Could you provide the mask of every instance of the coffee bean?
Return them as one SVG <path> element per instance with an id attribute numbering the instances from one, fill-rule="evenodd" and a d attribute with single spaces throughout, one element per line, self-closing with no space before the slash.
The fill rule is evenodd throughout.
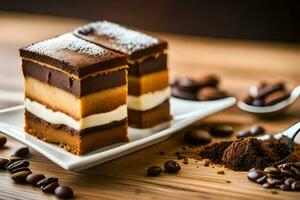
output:
<path id="1" fill-rule="evenodd" d="M 181 91 L 190 92 L 192 93 L 197 91 L 199 89 L 198 85 L 195 80 L 194 80 L 187 78 L 176 79 L 176 84 L 175 84 Z"/>
<path id="2" fill-rule="evenodd" d="M 280 189 L 284 191 L 288 191 L 291 190 L 291 186 L 290 185 L 282 184 L 281 186 L 280 184 Z"/>
<path id="3" fill-rule="evenodd" d="M 286 91 L 276 91 L 276 92 L 269 94 L 265 99 L 265 105 L 273 105 L 278 103 L 286 99 L 290 96 Z"/>
<path id="4" fill-rule="evenodd" d="M 292 165 L 293 167 L 294 163 L 284 163 L 277 166 L 279 169 L 287 170 L 285 169 L 290 169 Z"/>
<path id="5" fill-rule="evenodd" d="M 58 186 L 55 190 L 55 195 L 60 198 L 65 199 L 69 199 L 73 197 L 74 195 L 73 191 L 70 187 L 64 186 Z"/>
<path id="6" fill-rule="evenodd" d="M 266 183 L 267 176 L 265 175 L 255 180 L 257 182 L 255 183 L 262 184 Z"/>
<path id="7" fill-rule="evenodd" d="M 7 140 L 7 138 L 3 136 L 0 136 L 0 148 L 4 146 L 6 144 Z"/>
<path id="8" fill-rule="evenodd" d="M 188 100 L 197 100 L 195 93 L 183 91 L 179 89 L 180 88 L 174 86 L 173 88 L 172 86 L 172 96 L 183 99 Z"/>
<path id="9" fill-rule="evenodd" d="M 282 184 L 284 181 L 283 179 L 267 178 L 267 179 L 267 183 L 271 184 L 272 185 Z"/>
<path id="10" fill-rule="evenodd" d="M 265 129 L 261 126 L 257 125 L 255 125 L 251 127 L 250 131 L 252 134 L 252 136 L 255 136 L 260 135 L 265 133 Z"/>
<path id="11" fill-rule="evenodd" d="M 54 183 L 47 184 L 49 185 L 41 186 L 42 191 L 46 193 L 54 193 L 55 189 L 60 185 L 56 182 L 52 182 Z"/>
<path id="12" fill-rule="evenodd" d="M 168 162 L 167 160 L 164 164 L 164 168 L 166 172 L 171 173 L 177 173 L 179 172 L 181 168 L 179 164 L 177 162 L 170 160 Z"/>
<path id="13" fill-rule="evenodd" d="M 199 101 L 203 101 L 216 100 L 221 99 L 227 97 L 227 96 L 224 92 L 217 89 L 218 88 L 209 87 L 205 87 L 201 89 L 197 92 L 197 98 Z"/>
<path id="14" fill-rule="evenodd" d="M 11 171 L 18 168 L 25 167 L 27 167 L 31 164 L 26 160 L 19 160 L 17 161 L 16 161 L 6 166 L 6 169 L 9 171 Z"/>
<path id="15" fill-rule="evenodd" d="M 294 176 L 295 175 L 292 170 L 286 169 L 281 169 L 281 173 L 286 176 Z"/>
<path id="16" fill-rule="evenodd" d="M 221 137 L 225 137 L 230 136 L 233 132 L 234 131 L 232 127 L 228 125 L 217 125 L 213 126 L 210 130 L 210 134 L 214 136 Z"/>
<path id="17" fill-rule="evenodd" d="M 217 87 L 217 86 L 219 82 L 219 78 L 217 76 L 213 75 L 207 75 L 205 76 L 204 76 L 194 79 L 195 83 L 196 84 L 198 88 L 206 87 L 210 86 L 208 87 Z"/>
<path id="18" fill-rule="evenodd" d="M 19 157 L 23 158 L 28 156 L 29 152 L 29 148 L 27 147 L 22 147 L 18 149 L 11 155 L 14 157 Z"/>
<path id="19" fill-rule="evenodd" d="M 28 175 L 26 179 L 27 183 L 31 184 L 32 185 L 37 186 L 37 183 L 42 180 L 46 178 L 45 177 L 43 174 L 32 174 Z"/>
<path id="20" fill-rule="evenodd" d="M 280 174 L 281 173 L 279 169 L 273 166 L 269 167 L 268 167 L 264 169 L 264 173 L 265 172 L 269 174 Z"/>
<path id="21" fill-rule="evenodd" d="M 162 170 L 162 168 L 158 166 L 152 166 L 148 168 L 146 174 L 147 172 L 147 176 L 153 177 L 158 176 L 161 174 Z"/>
<path id="22" fill-rule="evenodd" d="M 290 185 L 297 180 L 294 178 L 288 178 L 283 182 L 287 185 Z"/>
<path id="23" fill-rule="evenodd" d="M 21 168 L 17 168 L 15 169 L 10 171 L 12 174 L 17 173 L 15 172 L 26 171 L 32 171 L 27 167 L 19 167 Z"/>
<path id="24" fill-rule="evenodd" d="M 6 169 L 6 167 L 5 167 L 9 161 L 8 159 L 1 157 L 0 158 L 0 169 Z"/>
<path id="25" fill-rule="evenodd" d="M 48 177 L 50 178 L 46 178 L 41 180 L 37 182 L 37 186 L 42 187 L 40 186 L 45 186 L 49 184 L 54 182 L 58 182 L 58 178 L 52 177 Z"/>
<path id="26" fill-rule="evenodd" d="M 296 191 L 300 191 L 300 180 L 293 182 L 291 185 L 292 190 Z"/>
<path id="27" fill-rule="evenodd" d="M 6 168 L 11 164 L 14 162 L 21 160 L 22 160 L 22 158 L 16 157 L 12 157 L 8 159 L 10 160 L 9 161 L 6 165 L 5 168 Z"/>
<path id="28" fill-rule="evenodd" d="M 17 172 L 11 175 L 11 178 L 17 183 L 25 183 L 26 181 L 26 177 L 30 174 L 32 173 L 29 171 L 19 171 L 21 172 Z"/>
<path id="29" fill-rule="evenodd" d="M 237 137 L 238 138 L 242 138 L 251 136 L 253 134 L 249 131 L 251 130 L 242 130 L 238 132 Z"/>
<path id="30" fill-rule="evenodd" d="M 247 175 L 248 179 L 255 182 L 256 180 L 264 176 L 266 174 L 261 170 L 255 169 L 251 169 L 248 173 Z"/>
<path id="31" fill-rule="evenodd" d="M 299 169 L 300 169 L 300 162 L 296 162 L 292 165 L 295 167 Z"/>
<path id="32" fill-rule="evenodd" d="M 283 83 L 277 83 L 275 84 L 265 84 L 265 86 L 260 86 L 258 89 L 256 96 L 253 96 L 253 98 L 258 99 L 264 98 L 270 94 L 280 90 L 281 92 L 281 90 L 285 90 L 285 87 Z"/>
<path id="33" fill-rule="evenodd" d="M 300 176 L 300 169 L 296 168 L 298 167 L 291 166 L 291 170 L 295 175 Z"/>
<path id="34" fill-rule="evenodd" d="M 273 186 L 272 185 L 268 183 L 264 183 L 262 186 L 265 188 L 272 188 Z"/>
<path id="35" fill-rule="evenodd" d="M 260 99 L 254 99 L 251 103 L 251 105 L 255 106 L 259 106 L 260 107 L 265 105 L 264 100 Z"/>
<path id="36" fill-rule="evenodd" d="M 201 145 L 209 143 L 211 140 L 211 136 L 208 132 L 203 130 L 198 130 L 194 129 L 185 133 L 184 137 L 184 141 L 189 144 L 194 145 Z"/>

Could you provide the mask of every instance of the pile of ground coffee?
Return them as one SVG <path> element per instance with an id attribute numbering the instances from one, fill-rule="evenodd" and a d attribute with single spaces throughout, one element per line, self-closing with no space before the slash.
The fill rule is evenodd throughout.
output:
<path id="1" fill-rule="evenodd" d="M 290 154 L 286 145 L 278 141 L 262 141 L 257 139 L 253 137 L 246 137 L 248 138 L 243 138 L 232 141 L 225 141 L 202 147 L 197 147 L 187 148 L 182 151 L 177 153 L 178 158 L 185 158 L 185 157 L 197 159 L 197 160 L 208 159 L 210 162 L 223 165 L 228 168 L 237 171 L 246 171 L 252 168 L 263 169 L 284 158 Z M 295 152 L 289 156 L 289 160 L 294 162 L 296 161 L 300 161 L 300 146 L 296 145 Z"/>

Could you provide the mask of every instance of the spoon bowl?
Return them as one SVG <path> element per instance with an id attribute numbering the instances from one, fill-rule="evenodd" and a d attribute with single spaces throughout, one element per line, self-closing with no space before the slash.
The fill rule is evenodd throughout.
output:
<path id="1" fill-rule="evenodd" d="M 261 115 L 272 115 L 281 113 L 285 111 L 297 98 L 300 94 L 300 86 L 297 86 L 297 87 L 293 89 L 289 97 L 286 99 L 273 105 L 267 106 L 255 106 L 247 104 L 246 103 L 242 101 L 238 101 L 237 105 L 240 109 L 250 113 Z M 256 87 L 252 86 L 250 89 L 250 94 L 255 96 L 257 89 Z"/>

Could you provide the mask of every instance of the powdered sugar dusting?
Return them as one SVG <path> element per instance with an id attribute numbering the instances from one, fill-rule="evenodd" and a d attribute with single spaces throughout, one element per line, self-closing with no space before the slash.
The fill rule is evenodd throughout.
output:
<path id="1" fill-rule="evenodd" d="M 25 49 L 29 51 L 45 55 L 45 56 L 54 57 L 54 58 L 59 56 L 58 52 L 63 51 L 67 51 L 76 52 L 81 54 L 85 54 L 91 56 L 103 56 L 109 54 L 109 51 L 106 50 L 96 45 L 83 40 L 78 38 L 72 34 L 71 33 L 67 33 L 62 35 L 55 38 L 49 39 L 26 47 Z"/>
<path id="2" fill-rule="evenodd" d="M 111 44 L 114 50 L 120 51 L 124 53 L 129 53 L 129 54 L 139 50 L 145 49 L 151 46 L 155 45 L 159 43 L 158 39 L 140 32 L 128 29 L 124 27 L 117 24 L 106 21 L 101 21 L 97 22 L 94 22 L 82 27 L 81 30 L 81 34 L 84 34 L 85 31 L 87 35 L 91 33 L 101 36 L 106 36 L 113 39 L 110 44 Z"/>

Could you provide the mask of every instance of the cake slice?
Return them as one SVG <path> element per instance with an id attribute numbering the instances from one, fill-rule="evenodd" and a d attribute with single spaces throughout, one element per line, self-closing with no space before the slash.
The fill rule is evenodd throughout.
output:
<path id="1" fill-rule="evenodd" d="M 167 47 L 167 42 L 161 40 L 153 36 L 121 26 L 117 24 L 105 21 L 98 21 L 78 28 L 73 32 L 76 36 L 104 47 L 123 54 L 127 56 L 127 64 L 129 65 L 128 82 L 128 113 L 129 125 L 138 128 L 149 128 L 164 122 L 171 120 L 169 100 L 170 93 L 167 64 L 167 55 L 165 51 Z"/>
<path id="2" fill-rule="evenodd" d="M 25 82 L 25 131 L 47 142 L 56 143 L 74 154 L 82 155 L 99 148 L 116 143 L 128 141 L 127 132 L 127 70 L 126 57 L 120 54 L 104 48 L 76 37 L 71 32 L 51 39 L 36 43 L 20 49 L 20 55 L 22 58 L 22 66 Z"/>

